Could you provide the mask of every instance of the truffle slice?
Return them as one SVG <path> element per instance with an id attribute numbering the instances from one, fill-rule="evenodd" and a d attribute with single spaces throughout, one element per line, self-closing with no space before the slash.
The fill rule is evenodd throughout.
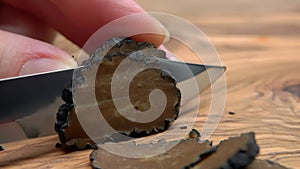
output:
<path id="1" fill-rule="evenodd" d="M 179 141 L 177 145 L 164 153 L 153 157 L 133 158 L 121 157 L 101 149 L 93 151 L 90 156 L 92 168 L 164 168 L 174 168 L 179 169 L 183 168 L 204 169 L 242 169 L 252 162 L 258 153 L 258 147 L 254 137 L 254 133 L 246 133 L 238 137 L 233 137 L 221 142 L 218 146 L 213 146 L 208 142 L 200 143 L 195 139 L 190 139 Z M 155 143 L 159 145 L 148 144 L 136 145 L 138 147 L 147 152 L 154 148 L 159 148 L 164 149 L 164 147 L 175 142 L 165 142 L 163 143 Z M 127 151 L 130 152 L 135 148 L 132 148 Z"/>
<path id="2" fill-rule="evenodd" d="M 121 39 L 115 38 L 106 43 L 92 54 L 88 60 L 84 62 L 84 66 L 78 74 L 74 84 L 87 87 L 79 89 L 82 91 L 89 90 L 94 87 L 98 107 L 106 121 L 115 131 L 131 137 L 141 137 L 157 133 L 166 130 L 169 126 L 178 117 L 179 108 L 181 97 L 179 89 L 176 86 L 176 82 L 173 77 L 163 70 L 160 69 L 160 65 L 156 64 L 155 57 L 165 58 L 165 52 L 156 49 L 154 45 L 144 42 L 136 42 L 130 39 Z M 126 105 L 118 109 L 113 101 L 112 90 L 112 82 L 113 78 L 121 78 L 128 77 L 121 71 L 116 71 L 119 66 L 126 58 L 125 68 L 144 68 L 131 79 L 129 87 L 129 98 L 131 103 L 135 110 L 142 112 L 146 112 L 152 106 L 156 106 L 150 104 L 149 97 L 150 93 L 155 89 L 160 89 L 165 95 L 167 99 L 166 105 L 163 111 L 158 118 L 149 122 L 137 122 L 129 119 L 120 114 L 119 110 L 125 111 L 125 114 L 131 114 L 132 109 L 128 109 Z M 77 115 L 78 111 L 83 111 L 79 113 L 84 113 L 89 110 L 88 105 L 83 106 L 79 104 L 73 103 L 73 99 L 72 92 L 64 90 L 63 95 L 63 100 L 67 103 L 60 107 L 57 117 L 57 121 L 55 125 L 55 129 L 59 135 L 62 145 L 74 145 L 78 148 L 84 148 L 88 145 L 93 145 L 95 144 L 88 136 L 80 124 Z M 91 72 L 96 72 L 96 78 L 94 79 L 95 86 L 85 85 L 90 83 L 89 75 L 91 75 Z M 120 92 L 125 87 L 119 84 Z M 121 95 L 118 99 L 123 99 Z M 76 88 L 74 92 L 76 93 Z"/>
<path id="3" fill-rule="evenodd" d="M 132 158 L 119 156 L 99 148 L 98 150 L 95 150 L 91 153 L 90 158 L 92 167 L 96 169 L 100 168 L 111 169 L 117 168 L 130 169 L 136 169 L 145 168 L 150 169 L 183 168 L 188 164 L 193 164 L 198 162 L 200 158 L 205 158 L 205 156 L 210 154 L 212 150 L 211 143 L 209 142 L 200 143 L 193 139 L 187 139 L 187 140 L 168 142 L 160 142 L 151 144 L 147 144 L 133 145 L 146 152 L 152 151 L 154 148 L 165 149 L 170 145 L 177 144 L 176 146 L 161 154 L 156 156 L 140 158 Z M 132 148 L 127 151 L 132 153 Z M 130 144 L 129 142 L 125 144 Z"/>
<path id="4" fill-rule="evenodd" d="M 152 91 L 158 89 L 163 91 L 166 96 L 167 100 L 166 106 L 160 116 L 153 121 L 144 123 L 132 121 L 126 118 L 122 115 L 119 112 L 113 101 L 111 90 L 112 78 L 114 73 L 119 64 L 125 59 L 127 54 L 118 54 L 120 55 L 109 56 L 105 56 L 97 72 L 96 85 L 96 96 L 100 110 L 103 116 L 110 125 L 116 130 L 129 136 L 139 137 L 166 130 L 173 121 L 177 118 L 180 101 L 180 92 L 176 85 L 175 80 L 165 72 L 161 70 L 150 68 L 142 71 L 135 76 L 130 83 L 129 90 L 129 95 L 132 106 L 137 110 L 143 112 L 148 110 L 152 106 L 157 106 L 155 105 L 151 105 L 149 101 L 149 96 Z M 130 60 L 130 66 L 143 66 L 143 61 Z M 127 114 L 131 113 L 126 104 L 125 106 L 121 106 L 121 109 Z M 122 73 L 115 73 L 114 77 L 122 76 Z M 123 90 L 123 86 L 119 85 L 119 90 Z M 127 90 L 124 86 L 125 90 Z"/>
<path id="5" fill-rule="evenodd" d="M 227 140 L 222 141 L 217 147 L 217 151 L 213 154 L 196 164 L 193 168 L 198 169 L 240 169 L 247 166 L 249 164 L 254 160 L 259 151 L 259 147 L 256 143 L 254 134 L 255 133 L 252 132 L 243 134 L 239 137 L 232 137 Z"/>
<path id="6" fill-rule="evenodd" d="M 272 161 L 266 160 L 261 160 L 258 159 L 254 160 L 251 164 L 244 168 L 247 169 L 289 169 L 279 164 Z"/>

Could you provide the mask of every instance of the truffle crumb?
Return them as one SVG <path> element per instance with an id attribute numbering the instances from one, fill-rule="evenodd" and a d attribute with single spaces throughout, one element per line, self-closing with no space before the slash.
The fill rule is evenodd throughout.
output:
<path id="1" fill-rule="evenodd" d="M 200 132 L 195 129 L 193 129 L 189 132 L 188 136 L 189 134 L 189 138 L 196 139 L 198 141 L 199 141 L 199 137 L 201 137 L 201 136 Z"/>
<path id="2" fill-rule="evenodd" d="M 236 112 L 229 111 L 228 114 L 230 115 L 234 115 L 235 113 Z"/>
<path id="3" fill-rule="evenodd" d="M 62 144 L 58 143 L 56 143 L 55 147 L 58 148 L 62 147 Z"/>
<path id="4" fill-rule="evenodd" d="M 282 89 L 283 91 L 288 92 L 295 95 L 300 98 L 300 84 L 296 84 L 288 86 L 287 86 Z"/>

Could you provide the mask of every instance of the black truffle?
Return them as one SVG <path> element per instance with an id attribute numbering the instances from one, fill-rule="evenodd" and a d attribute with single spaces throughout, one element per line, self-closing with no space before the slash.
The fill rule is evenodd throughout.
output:
<path id="1" fill-rule="evenodd" d="M 3 151 L 4 149 L 1 145 L 0 147 L 0 151 Z"/>
<path id="2" fill-rule="evenodd" d="M 102 149 L 95 150 L 91 153 L 90 158 L 91 164 L 93 168 L 150 168 L 161 169 L 170 168 L 179 169 L 183 168 L 204 169 L 241 169 L 250 164 L 258 153 L 258 147 L 254 137 L 254 133 L 245 133 L 238 137 L 233 137 L 221 142 L 218 146 L 213 146 L 208 141 L 201 143 L 194 139 L 189 138 L 181 141 L 161 142 L 151 144 L 131 145 L 138 147 L 145 152 L 150 151 L 155 148 L 162 149 L 177 142 L 177 145 L 171 149 L 159 155 L 153 156 L 152 157 L 134 158 L 122 157 L 106 151 Z M 128 152 L 132 151 L 133 148 L 129 146 Z M 123 143 L 128 145 L 131 143 Z"/>
<path id="3" fill-rule="evenodd" d="M 77 77 L 74 84 L 84 86 L 88 74 L 96 69 L 95 90 L 96 99 L 100 110 L 103 116 L 110 126 L 118 132 L 131 137 L 142 137 L 164 131 L 175 121 L 178 116 L 181 97 L 180 91 L 176 86 L 176 81 L 172 76 L 160 68 L 156 61 L 156 57 L 164 57 L 166 53 L 155 48 L 155 46 L 146 42 L 136 42 L 128 38 L 124 39 L 118 38 L 114 38 L 106 43 L 92 54 L 88 60 L 84 62 L 82 70 L 76 73 Z M 166 106 L 164 110 L 159 117 L 152 121 L 146 123 L 131 121 L 120 114 L 114 103 L 111 92 L 112 88 L 112 77 L 123 77 L 127 75 L 122 72 L 115 72 L 119 65 L 128 58 L 127 68 L 143 68 L 143 70 L 137 73 L 131 81 L 129 88 L 129 95 L 130 101 L 135 109 L 142 112 L 146 111 L 152 106 L 149 101 L 150 92 L 156 89 L 163 91 L 167 99 Z M 55 124 L 55 130 L 59 135 L 60 140 L 63 145 L 74 145 L 78 148 L 86 148 L 86 145 L 94 145 L 94 142 L 90 139 L 81 126 L 78 119 L 76 111 L 81 105 L 73 105 L 72 92 L 70 87 L 66 87 L 63 91 L 62 98 L 66 103 L 60 107 L 57 113 L 57 121 Z"/>

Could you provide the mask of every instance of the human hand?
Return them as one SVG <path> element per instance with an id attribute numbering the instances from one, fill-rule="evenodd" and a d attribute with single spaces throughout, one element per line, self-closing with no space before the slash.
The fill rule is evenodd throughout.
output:
<path id="1" fill-rule="evenodd" d="M 70 55 L 58 48 L 50 45 L 55 35 L 55 29 L 80 47 L 82 47 L 90 36 L 97 30 L 107 23 L 123 16 L 144 12 L 144 10 L 133 0 L 50 0 L 24 0 L 20 1 L 2 0 L 0 4 L 0 78 L 10 77 L 47 71 L 75 67 L 76 63 Z M 159 24 L 150 17 L 139 21 L 135 20 L 125 26 L 127 28 L 122 27 L 114 29 L 111 35 L 120 35 L 119 33 L 125 30 L 138 31 L 147 27 L 147 30 L 152 30 L 161 34 L 166 34 L 166 30 Z M 135 36 L 136 40 L 148 41 L 158 46 L 164 41 L 164 36 L 157 36 L 149 34 Z M 141 22 L 145 24 L 135 24 Z"/>

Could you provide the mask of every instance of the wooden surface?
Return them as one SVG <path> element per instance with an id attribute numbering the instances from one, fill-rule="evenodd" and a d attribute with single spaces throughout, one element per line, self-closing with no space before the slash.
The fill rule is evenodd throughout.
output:
<path id="1" fill-rule="evenodd" d="M 188 5 L 183 2 L 163 1 L 155 2 L 143 0 L 139 0 L 143 7 L 150 11 L 168 12 L 183 17 L 196 25 L 204 31 L 215 46 L 222 62 L 228 69 L 226 73 L 227 89 L 226 105 L 220 124 L 210 139 L 216 143 L 230 136 L 238 135 L 243 132 L 254 131 L 260 148 L 260 158 L 273 160 L 290 168 L 300 168 L 300 59 L 300 2 L 296 0 L 268 0 L 261 2 L 257 0 L 248 0 L 242 1 L 232 0 L 224 2 L 207 1 L 191 1 Z M 64 152 L 55 148 L 55 144 L 59 140 L 54 136 L 49 137 L 4 144 L 5 151 L 0 153 L 0 164 L 6 163 L 2 168 L 11 168 L 18 167 L 31 168 L 35 167 L 40 168 L 89 168 L 89 154 L 91 150 L 72 152 Z M 75 56 L 79 53 L 79 49 L 59 36 L 54 43 Z M 205 116 L 208 111 L 209 104 L 202 104 L 198 119 L 195 124 L 195 128 L 201 130 Z M 188 61 L 190 57 L 186 54 L 184 60 Z M 157 6 L 159 2 L 163 4 Z"/>

